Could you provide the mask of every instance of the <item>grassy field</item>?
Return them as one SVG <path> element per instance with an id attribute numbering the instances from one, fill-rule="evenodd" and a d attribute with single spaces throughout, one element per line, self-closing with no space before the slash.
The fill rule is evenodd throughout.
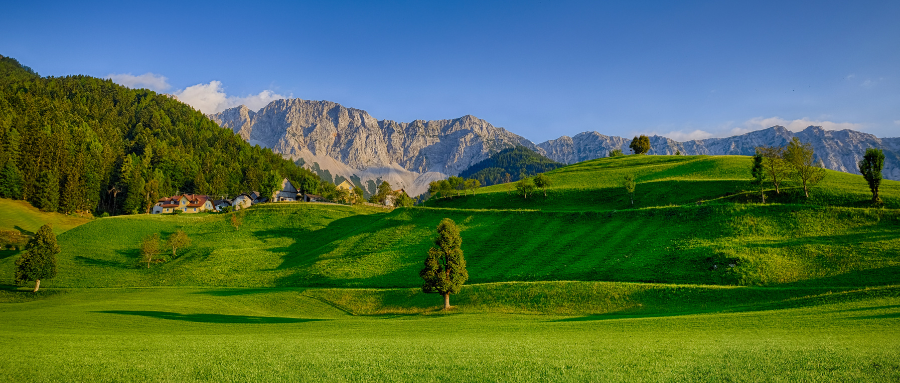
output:
<path id="1" fill-rule="evenodd" d="M 427 206 L 475 209 L 533 209 L 561 211 L 612 210 L 692 204 L 699 202 L 759 202 L 759 191 L 749 186 L 751 158 L 746 156 L 631 156 L 603 158 L 566 166 L 546 173 L 553 185 L 546 190 L 546 198 L 540 189 L 527 199 L 517 196 L 511 184 L 495 185 L 479 189 L 475 195 L 429 200 Z M 828 170 L 825 179 L 812 189 L 809 200 L 805 198 L 799 185 L 788 181 L 779 195 L 771 185 L 767 191 L 767 202 L 828 206 L 870 207 L 871 193 L 862 176 Z M 880 189 L 885 208 L 900 209 L 900 181 L 884 180 Z M 621 185 L 625 174 L 634 174 L 636 183 L 634 206 Z"/>
<path id="2" fill-rule="evenodd" d="M 229 224 L 229 215 L 134 216 L 99 219 L 60 235 L 59 277 L 42 282 L 45 287 L 127 287 L 184 286 L 278 287 L 297 286 L 389 288 L 419 286 L 418 273 L 439 221 L 448 216 L 460 224 L 471 283 L 565 280 L 783 286 L 882 286 L 896 283 L 900 262 L 900 214 L 897 210 L 787 205 L 724 204 L 679 206 L 608 212 L 563 212 L 413 208 L 387 212 L 377 209 L 295 203 L 258 206 L 248 210 L 239 231 Z M 164 237 L 178 229 L 188 232 L 193 245 L 150 269 L 139 263 L 138 247 L 143 237 L 156 232 Z M 0 280 L 10 284 L 14 256 L 0 259 Z"/>
<path id="3" fill-rule="evenodd" d="M 831 171 L 809 200 L 798 196 L 796 186 L 788 186 L 779 196 L 768 190 L 770 204 L 757 204 L 758 194 L 748 189 L 748 157 L 629 156 L 585 162 L 549 172 L 555 186 L 526 200 L 510 195 L 503 184 L 482 189 L 474 196 L 429 201 L 427 208 L 382 209 L 321 204 L 287 203 L 258 205 L 239 213 L 101 218 L 59 230 L 58 277 L 43 281 L 38 295 L 14 288 L 0 288 L 0 344 L 7 349 L 27 351 L 28 357 L 0 361 L 0 381 L 544 381 L 900 381 L 900 182 L 886 181 L 881 188 L 885 206 L 870 207 L 868 189 L 861 177 Z M 439 221 L 448 216 L 460 225 L 470 281 L 452 300 L 452 312 L 440 312 L 440 296 L 421 294 L 418 273 Z M 153 232 L 165 236 L 184 229 L 193 244 L 149 268 L 139 262 L 138 245 Z M 61 216 L 22 210 L 16 223 L 2 216 L 2 226 L 30 227 Z M 15 252 L 0 252 L 0 285 L 11 284 Z M 633 208 L 618 183 L 627 172 L 637 175 L 637 197 Z M 243 223 L 236 230 L 230 219 L 237 214 Z"/>
<path id="4" fill-rule="evenodd" d="M 719 381 L 751 382 L 842 381 L 895 381 L 900 378 L 900 300 L 895 295 L 840 299 L 809 307 L 786 307 L 774 310 L 700 314 L 669 312 L 640 316 L 602 315 L 530 315 L 498 313 L 353 316 L 308 295 L 328 296 L 330 292 L 305 289 L 72 289 L 34 301 L 0 304 L 0 346 L 23 353 L 20 357 L 0 360 L 0 380 L 5 381 L 338 381 L 361 382 L 384 381 L 647 381 L 654 382 Z"/>
<path id="5" fill-rule="evenodd" d="M 19 200 L 13 200 L 0 198 L 0 230 L 15 230 L 30 235 L 35 232 L 44 224 L 52 224 L 54 232 L 58 235 L 73 228 L 84 224 L 91 221 L 90 218 L 77 215 L 66 215 L 57 213 L 43 212 L 32 206 L 27 202 Z"/>

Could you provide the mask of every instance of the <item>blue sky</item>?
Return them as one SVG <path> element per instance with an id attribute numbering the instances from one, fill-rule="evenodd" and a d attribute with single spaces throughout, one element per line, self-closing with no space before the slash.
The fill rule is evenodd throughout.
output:
<path id="1" fill-rule="evenodd" d="M 0 17 L 0 54 L 13 57 L 44 75 L 85 74 L 100 77 L 111 76 L 120 83 L 175 94 L 205 112 L 245 103 L 257 109 L 273 98 L 286 97 L 333 101 L 369 112 L 375 118 L 402 121 L 457 118 L 469 113 L 537 142 L 587 131 L 612 135 L 659 134 L 678 139 L 726 136 L 779 124 L 797 130 L 814 123 L 829 129 L 851 128 L 884 137 L 900 137 L 900 1 L 856 2 L 725 1 L 569 2 L 564 1 L 456 2 L 419 1 L 401 2 L 211 2 L 205 3 L 157 2 L 99 3 L 21 1 L 6 3 Z"/>

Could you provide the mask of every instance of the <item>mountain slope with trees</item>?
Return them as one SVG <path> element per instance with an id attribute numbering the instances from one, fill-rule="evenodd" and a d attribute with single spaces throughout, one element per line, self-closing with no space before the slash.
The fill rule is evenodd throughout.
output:
<path id="1" fill-rule="evenodd" d="M 0 56 L 0 192 L 0 197 L 25 200 L 42 210 L 68 213 L 79 211 L 116 214 L 146 212 L 159 197 L 184 192 L 213 195 L 231 195 L 260 188 L 269 179 L 285 177 L 293 180 L 317 176 L 267 149 L 251 146 L 230 130 L 222 128 L 198 111 L 172 97 L 143 89 L 131 89 L 106 80 L 85 76 L 43 77 L 11 58 Z"/>
<path id="2" fill-rule="evenodd" d="M 484 186 L 516 181 L 520 179 L 521 175 L 530 176 L 559 168 L 565 165 L 552 160 L 524 146 L 505 149 L 492 155 L 488 158 L 473 165 L 459 174 L 461 178 L 476 179 Z"/>

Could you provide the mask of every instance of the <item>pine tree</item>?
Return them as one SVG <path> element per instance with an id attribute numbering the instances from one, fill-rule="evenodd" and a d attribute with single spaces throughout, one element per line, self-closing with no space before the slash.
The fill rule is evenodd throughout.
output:
<path id="1" fill-rule="evenodd" d="M 454 221 L 448 218 L 444 218 L 437 227 L 438 235 L 434 242 L 434 246 L 429 251 L 422 270 L 420 272 L 420 276 L 424 281 L 422 288 L 423 293 L 434 293 L 441 294 L 444 298 L 444 310 L 450 309 L 449 295 L 458 293 L 468 278 L 468 273 L 466 269 L 466 264 L 461 247 L 462 241 L 459 230 Z"/>
<path id="2" fill-rule="evenodd" d="M 0 198 L 19 199 L 22 197 L 22 182 L 23 182 L 21 174 L 13 159 L 9 157 L 1 170 L 0 168 Z"/>
<path id="3" fill-rule="evenodd" d="M 59 181 L 55 172 L 48 170 L 42 171 L 38 180 L 38 192 L 36 195 L 36 206 L 43 211 L 52 212 L 58 211 L 59 203 Z"/>
<path id="4" fill-rule="evenodd" d="M 60 251 L 55 235 L 49 225 L 43 225 L 27 244 L 25 253 L 15 262 L 16 269 L 15 278 L 16 283 L 24 283 L 30 281 L 35 281 L 34 293 L 38 291 L 41 279 L 51 279 L 56 276 L 57 272 L 56 263 L 56 256 Z"/>

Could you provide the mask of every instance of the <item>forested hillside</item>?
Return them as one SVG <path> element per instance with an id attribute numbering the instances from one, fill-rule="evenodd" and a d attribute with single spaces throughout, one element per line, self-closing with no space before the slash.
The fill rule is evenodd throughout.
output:
<path id="1" fill-rule="evenodd" d="M 459 177 L 477 179 L 484 186 L 492 185 L 519 180 L 521 175 L 531 176 L 565 166 L 561 163 L 556 162 L 535 152 L 523 146 L 505 149 L 474 165 L 460 173 Z"/>
<path id="2" fill-rule="evenodd" d="M 130 89 L 106 80 L 86 76 L 42 77 L 14 59 L 0 56 L 0 191 L 0 197 L 25 200 L 45 211 L 73 212 L 84 211 L 115 214 L 145 212 L 161 196 L 184 192 L 214 195 L 231 195 L 251 190 L 259 190 L 262 183 L 280 177 L 296 179 L 316 176 L 267 149 L 250 146 L 230 130 L 221 128 L 198 111 L 176 99 L 144 89 Z"/>

